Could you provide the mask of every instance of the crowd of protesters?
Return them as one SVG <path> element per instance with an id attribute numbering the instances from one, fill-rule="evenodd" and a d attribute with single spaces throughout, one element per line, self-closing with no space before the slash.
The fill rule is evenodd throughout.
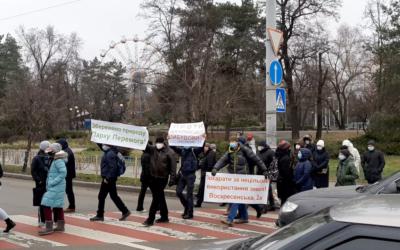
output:
<path id="1" fill-rule="evenodd" d="M 147 219 L 143 222 L 143 226 L 151 226 L 155 223 L 169 223 L 168 209 L 164 191 L 167 186 L 171 187 L 176 185 L 176 195 L 182 204 L 184 211 L 181 218 L 189 220 L 194 218 L 194 209 L 202 206 L 204 199 L 206 172 L 216 175 L 225 166 L 229 174 L 263 175 L 270 180 L 267 204 L 255 204 L 249 205 L 257 211 L 257 219 L 264 213 L 275 209 L 276 202 L 283 205 L 288 198 L 296 193 L 318 188 L 329 188 L 329 164 L 330 156 L 325 147 L 325 141 L 319 140 L 315 145 L 308 134 L 292 145 L 284 140 L 280 141 L 275 151 L 263 140 L 256 142 L 251 132 L 245 138 L 241 132 L 236 138 L 231 140 L 226 152 L 217 160 L 216 145 L 205 142 L 203 147 L 170 147 L 164 137 L 157 137 L 154 144 L 149 142 L 141 157 L 142 172 L 140 177 L 141 187 L 136 211 L 144 212 L 144 201 L 147 188 L 151 190 L 152 200 Z M 54 143 L 44 141 L 40 142 L 38 154 L 32 159 L 31 172 L 35 185 L 33 192 L 33 205 L 38 207 L 38 223 L 41 228 L 39 235 L 44 235 L 65 231 L 64 213 L 75 213 L 75 199 L 73 189 L 73 179 L 76 175 L 74 154 L 65 139 L 61 139 Z M 336 174 L 336 186 L 355 185 L 361 171 L 369 184 L 381 180 L 385 162 L 383 153 L 377 149 L 374 141 L 369 141 L 366 152 L 361 156 L 359 152 L 349 140 L 344 140 L 338 154 L 338 162 Z M 125 167 L 118 148 L 111 145 L 98 144 L 103 153 L 101 164 L 101 172 L 102 180 L 98 196 L 98 211 L 89 221 L 103 221 L 105 200 L 108 194 L 122 214 L 120 220 L 126 220 L 131 213 L 117 193 L 117 180 L 121 174 L 121 164 Z M 222 223 L 232 227 L 236 223 L 248 223 L 247 204 L 228 204 L 226 216 Z M 0 218 L 6 222 L 6 233 L 16 226 L 4 210 L 0 208 Z M 200 182 L 198 192 L 194 195 L 196 171 L 200 171 Z M 64 195 L 68 196 L 69 206 L 64 210 Z M 276 193 L 272 189 L 272 182 L 276 183 Z M 156 220 L 156 215 L 159 210 L 161 217 Z M 3 173 L 0 164 L 0 179 Z M 177 162 L 181 163 L 178 169 Z"/>

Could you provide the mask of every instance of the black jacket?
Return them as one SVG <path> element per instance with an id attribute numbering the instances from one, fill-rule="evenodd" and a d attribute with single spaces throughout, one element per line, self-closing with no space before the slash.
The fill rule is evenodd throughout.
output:
<path id="1" fill-rule="evenodd" d="M 68 143 L 65 139 L 61 139 L 56 142 L 58 143 L 62 146 L 62 150 L 64 150 L 68 155 L 67 163 L 66 161 L 67 174 L 66 178 L 70 178 L 72 179 L 76 177 L 76 170 L 74 153 L 72 151 L 69 147 Z"/>
<path id="2" fill-rule="evenodd" d="M 174 155 L 173 156 L 173 151 L 167 146 L 166 145 L 160 150 L 158 150 L 155 146 L 149 145 L 148 144 L 146 150 L 148 150 L 151 156 L 150 173 L 152 177 L 161 178 L 167 178 L 170 176 L 171 181 L 176 179 L 176 159 Z"/>
<path id="3" fill-rule="evenodd" d="M 365 178 L 371 183 L 379 180 L 382 178 L 382 174 L 385 163 L 384 156 L 382 152 L 378 150 L 373 150 L 375 151 L 369 151 L 365 152 L 362 158 L 362 165 L 364 173 Z"/>
<path id="4" fill-rule="evenodd" d="M 268 170 L 262 160 L 255 154 L 253 152 L 250 148 L 242 144 L 241 143 L 239 150 L 234 152 L 228 152 L 223 155 L 218 161 L 214 167 L 215 169 L 219 170 L 228 165 L 228 172 L 234 174 L 250 174 L 249 165 L 253 163 L 264 173 Z M 237 158 L 237 160 L 234 159 Z"/>
<path id="5" fill-rule="evenodd" d="M 314 173 L 319 174 L 328 174 L 329 166 L 329 160 L 330 158 L 328 152 L 327 153 L 324 147 L 322 150 L 315 150 L 313 153 L 313 161 L 312 161 Z"/>
<path id="6" fill-rule="evenodd" d="M 151 165 L 151 155 L 148 149 L 147 149 L 145 150 L 144 150 L 142 155 L 141 158 L 141 164 L 142 170 L 140 178 L 141 183 L 142 182 L 148 180 L 151 175 L 150 171 Z"/>
<path id="7" fill-rule="evenodd" d="M 4 177 L 3 176 L 3 171 L 1 163 L 0 164 L 0 178 Z"/>
<path id="8" fill-rule="evenodd" d="M 282 150 L 278 147 L 275 153 L 275 157 L 277 158 L 277 161 L 279 173 L 277 181 L 277 185 L 278 197 L 282 199 L 284 202 L 289 197 L 295 193 L 295 189 L 294 176 L 293 168 L 291 167 L 290 150 Z"/>
<path id="9" fill-rule="evenodd" d="M 267 168 L 267 170 L 270 166 L 270 165 L 274 158 L 275 154 L 275 152 L 269 147 L 267 147 L 260 151 L 258 155 L 259 157 L 263 162 Z M 258 175 L 262 175 L 263 173 L 261 169 L 257 169 L 257 173 Z"/>
<path id="10" fill-rule="evenodd" d="M 36 156 L 32 159 L 31 166 L 31 173 L 32 177 L 37 184 L 41 183 L 45 184 L 47 179 L 48 171 L 50 167 L 51 163 L 51 159 L 49 155 L 47 155 L 44 151 L 40 150 Z"/>
<path id="11" fill-rule="evenodd" d="M 106 151 L 103 151 L 104 153 L 101 160 L 101 175 L 103 178 L 110 179 L 117 179 L 119 175 L 119 169 L 117 163 L 117 158 L 118 150 L 114 147 L 112 147 Z"/>
<path id="12" fill-rule="evenodd" d="M 202 174 L 212 171 L 213 168 L 217 161 L 216 158 L 216 154 L 213 150 L 209 149 L 204 155 L 201 161 L 200 162 L 200 167 Z"/>

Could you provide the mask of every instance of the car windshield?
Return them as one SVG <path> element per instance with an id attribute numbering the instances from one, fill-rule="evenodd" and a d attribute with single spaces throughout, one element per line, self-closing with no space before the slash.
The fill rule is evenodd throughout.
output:
<path id="1" fill-rule="evenodd" d="M 381 180 L 369 185 L 362 186 L 357 188 L 356 191 L 360 193 L 364 193 L 367 192 L 375 194 L 388 184 L 400 178 L 400 171 L 399 171 L 390 176 L 386 177 Z"/>
<path id="2" fill-rule="evenodd" d="M 287 243 L 299 238 L 304 235 L 332 221 L 332 219 L 329 214 L 329 207 L 315 214 L 307 216 L 302 219 L 296 221 L 289 225 L 284 227 L 273 234 L 262 238 L 255 242 L 247 248 L 238 248 L 241 249 L 255 249 L 260 250 L 269 249 L 279 249 Z M 231 249 L 237 249 L 236 247 Z"/>

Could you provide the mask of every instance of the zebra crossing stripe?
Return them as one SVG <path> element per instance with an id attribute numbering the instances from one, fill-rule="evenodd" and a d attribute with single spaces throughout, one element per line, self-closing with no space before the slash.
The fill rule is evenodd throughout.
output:
<path id="1" fill-rule="evenodd" d="M 100 232 L 111 233 L 122 236 L 131 238 L 131 241 L 122 241 L 125 242 L 133 242 L 154 241 L 173 241 L 177 240 L 173 237 L 153 233 L 145 232 L 142 230 L 138 230 L 134 229 L 126 230 L 126 228 L 108 224 L 103 222 L 91 222 L 88 220 L 84 220 L 66 216 L 67 219 L 66 222 L 67 225 L 72 225 L 86 228 L 87 229 L 91 229 Z M 117 243 L 119 242 L 114 242 Z"/>
<path id="2" fill-rule="evenodd" d="M 7 239 L 0 239 L 0 249 L 17 249 L 21 248 L 21 246 Z"/>
<path id="3" fill-rule="evenodd" d="M 169 211 L 169 215 L 170 223 L 161 224 L 166 226 L 172 223 L 174 224 L 178 224 L 178 226 L 189 226 L 197 228 L 206 229 L 210 231 L 216 232 L 222 236 L 227 236 L 225 239 L 239 238 L 242 237 L 254 236 L 255 233 L 260 234 L 259 232 L 252 231 L 250 230 L 227 227 L 221 224 L 219 220 L 213 220 L 212 219 L 213 223 L 209 223 L 197 220 L 196 217 L 192 220 L 185 220 L 181 218 L 179 212 L 175 212 Z M 141 213 L 139 214 L 135 214 L 135 216 L 141 217 L 143 221 L 147 217 Z M 224 239 L 221 236 L 220 239 Z"/>
<path id="4" fill-rule="evenodd" d="M 119 215 L 111 213 L 106 213 L 105 221 L 103 223 L 111 225 L 118 226 L 124 228 L 128 230 L 134 229 L 135 230 L 140 230 L 149 233 L 153 233 L 161 235 L 173 237 L 177 240 L 195 240 L 210 239 L 214 238 L 205 238 L 195 234 L 188 232 L 171 230 L 171 229 L 160 227 L 159 226 L 147 227 L 143 226 L 142 223 L 145 220 L 139 217 L 138 220 L 131 219 L 132 215 L 125 221 L 118 221 Z M 88 220 L 90 216 L 89 215 L 75 214 L 70 214 L 66 217 L 71 217 L 79 219 Z"/>
<path id="5" fill-rule="evenodd" d="M 274 213 L 269 212 L 265 214 L 262 215 L 262 217 L 258 218 L 254 215 L 249 212 L 249 219 L 254 220 L 266 222 L 275 223 L 276 219 L 278 219 L 278 214 L 274 212 Z M 203 212 L 211 213 L 215 214 L 222 215 L 226 212 L 226 209 L 221 210 L 221 209 L 206 208 L 202 208 L 202 209 L 198 211 Z"/>
<path id="6" fill-rule="evenodd" d="M 38 237 L 50 241 L 56 245 L 62 244 L 64 246 L 89 246 L 103 244 L 102 242 L 97 240 L 93 239 L 86 238 L 80 235 L 73 235 L 69 233 L 56 233 L 42 237 Z M 23 215 L 17 215 L 12 217 L 14 221 L 18 222 L 17 227 L 16 225 L 15 231 L 24 233 L 35 236 L 38 236 L 39 227 L 38 229 L 37 225 L 37 218 L 32 217 Z"/>
<path id="7" fill-rule="evenodd" d="M 240 237 L 242 236 L 238 234 L 229 233 L 225 232 L 219 232 L 213 229 L 211 229 L 199 227 L 183 224 L 179 224 L 174 221 L 170 221 L 170 223 L 159 223 L 152 227 L 150 228 L 160 227 L 169 230 L 191 233 L 198 235 L 198 239 L 234 239 Z M 130 221 L 138 222 L 140 223 L 144 221 L 145 217 L 134 214 L 130 214 L 132 215 L 127 219 Z M 115 218 L 118 216 L 114 213 L 113 213 L 106 214 L 111 217 Z"/>
<path id="8" fill-rule="evenodd" d="M 249 218 L 249 225 L 264 227 L 271 229 L 275 229 L 276 227 L 275 223 L 260 221 L 256 219 L 254 220 L 250 219 L 250 216 Z M 207 213 L 198 211 L 196 215 L 201 216 L 209 218 L 216 219 L 220 221 L 222 219 L 226 219 L 227 216 L 226 215 L 222 215 L 211 213 Z"/>
<path id="9" fill-rule="evenodd" d="M 249 224 L 235 224 L 233 228 L 242 230 L 246 230 L 251 231 L 257 233 L 264 233 L 269 234 L 275 231 L 277 229 L 272 228 L 257 226 Z M 194 216 L 193 221 L 202 222 L 217 225 L 222 225 L 221 221 L 217 219 L 213 218 L 210 218 L 206 216 L 198 214 L 195 213 Z M 179 219 L 179 214 L 175 212 L 168 213 L 174 217 L 178 217 Z M 226 217 L 221 217 L 221 219 L 222 220 L 226 219 Z"/>

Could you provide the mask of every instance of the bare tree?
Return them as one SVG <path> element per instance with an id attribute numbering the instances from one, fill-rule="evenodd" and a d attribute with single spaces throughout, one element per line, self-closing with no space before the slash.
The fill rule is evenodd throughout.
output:
<path id="1" fill-rule="evenodd" d="M 277 0 L 278 12 L 278 27 L 283 33 L 283 42 L 281 48 L 281 53 L 280 57 L 283 62 L 284 68 L 284 80 L 286 84 L 288 92 L 288 101 L 290 105 L 289 108 L 292 130 L 292 138 L 295 139 L 299 138 L 299 130 L 298 107 L 296 104 L 296 96 L 293 79 L 293 71 L 295 67 L 296 61 L 302 58 L 302 55 L 298 55 L 290 52 L 290 44 L 294 37 L 298 36 L 303 27 L 300 24 L 304 21 L 314 17 L 326 16 L 327 17 L 336 15 L 336 9 L 341 5 L 341 0 Z"/>
<path id="2" fill-rule="evenodd" d="M 347 121 L 348 109 L 348 100 L 349 94 L 360 86 L 361 77 L 366 71 L 366 64 L 368 61 L 368 53 L 363 48 L 364 40 L 361 31 L 357 28 L 353 28 L 346 26 L 341 26 L 338 31 L 336 39 L 332 42 L 332 46 L 328 55 L 327 58 L 331 75 L 329 82 L 338 103 L 338 113 L 335 112 L 335 108 L 328 102 L 330 108 L 340 129 L 345 129 Z"/>

